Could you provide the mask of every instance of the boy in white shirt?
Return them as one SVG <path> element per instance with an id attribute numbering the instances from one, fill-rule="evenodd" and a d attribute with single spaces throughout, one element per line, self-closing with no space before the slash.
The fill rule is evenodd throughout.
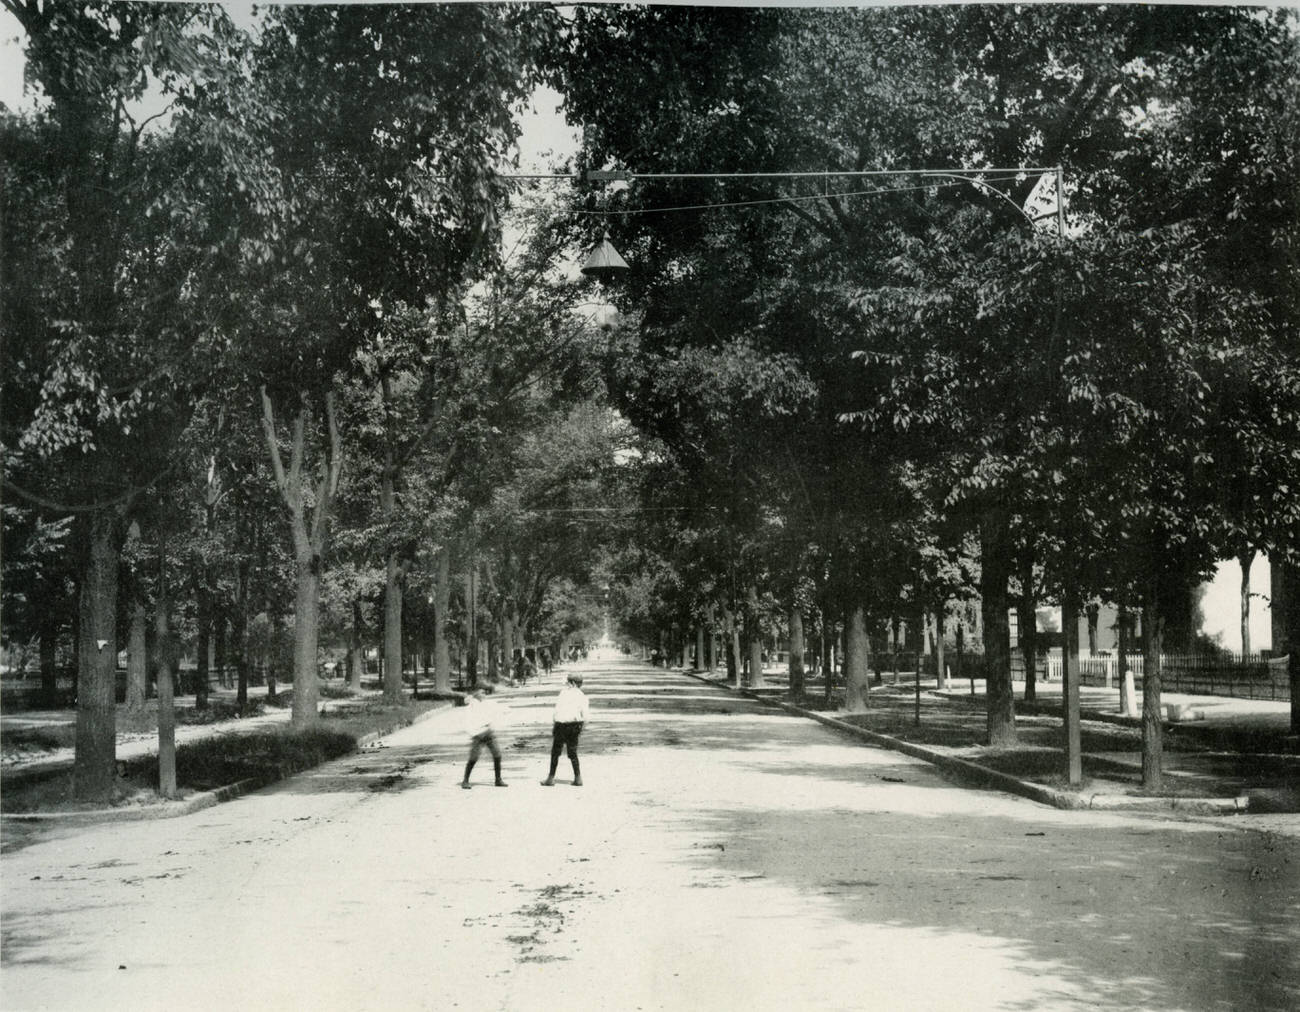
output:
<path id="1" fill-rule="evenodd" d="M 558 760 L 562 750 L 566 750 L 573 769 L 574 778 L 572 782 L 574 786 L 582 786 L 577 748 L 578 740 L 588 715 L 588 701 L 581 689 L 583 678 L 577 674 L 569 674 L 565 688 L 558 695 L 553 713 L 553 737 L 548 778 L 540 783 L 544 786 L 553 786 Z"/>
<path id="2" fill-rule="evenodd" d="M 470 752 L 461 785 L 462 789 L 471 789 L 470 776 L 482 749 L 486 746 L 492 755 L 495 774 L 495 786 L 502 787 L 509 786 L 502 779 L 501 769 L 502 753 L 495 739 L 495 731 L 503 721 L 504 713 L 500 705 L 484 698 L 482 689 L 477 689 L 466 699 L 467 709 L 465 716 L 466 727 L 471 736 Z"/>

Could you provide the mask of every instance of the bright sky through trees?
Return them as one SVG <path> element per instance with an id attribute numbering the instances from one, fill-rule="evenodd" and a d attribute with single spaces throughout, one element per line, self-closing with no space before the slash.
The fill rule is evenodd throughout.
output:
<path id="1" fill-rule="evenodd" d="M 548 171 L 556 159 L 563 159 L 577 149 L 577 135 L 558 110 L 562 97 L 549 88 L 541 88 L 534 96 L 529 109 L 522 111 L 520 121 L 522 132 L 519 145 L 520 171 Z M 23 110 L 32 107 L 32 96 L 24 94 L 23 80 L 25 61 L 21 39 L 21 29 L 10 13 L 0 10 L 0 103 L 12 110 Z M 255 21 L 252 0 L 222 0 L 237 26 L 250 29 Z"/>

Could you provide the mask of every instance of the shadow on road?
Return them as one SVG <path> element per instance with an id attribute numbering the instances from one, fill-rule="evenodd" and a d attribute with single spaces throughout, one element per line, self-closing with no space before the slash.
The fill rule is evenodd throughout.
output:
<path id="1" fill-rule="evenodd" d="M 930 767 L 854 741 L 846 759 L 844 735 L 670 674 L 627 677 L 616 669 L 588 679 L 595 711 L 589 750 L 669 747 L 682 753 L 682 778 L 709 777 L 723 765 L 739 776 L 762 775 L 766 806 L 748 795 L 731 806 L 705 808 L 685 817 L 680 832 L 717 843 L 686 850 L 701 889 L 717 884 L 720 873 L 729 883 L 775 882 L 804 894 L 809 903 L 831 903 L 839 917 L 864 924 L 903 926 L 934 934 L 982 936 L 1015 948 L 1018 962 L 1042 965 L 1108 1007 L 1292 1009 L 1300 1006 L 1297 907 L 1286 897 L 1300 868 L 1300 848 L 1292 838 L 1170 821 L 1059 811 L 975 789 L 955 790 Z M 673 798 L 646 798 L 650 818 L 684 818 Z"/>

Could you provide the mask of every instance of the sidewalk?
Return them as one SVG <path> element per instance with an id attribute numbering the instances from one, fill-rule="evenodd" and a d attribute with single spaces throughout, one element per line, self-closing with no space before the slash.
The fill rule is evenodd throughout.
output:
<path id="1" fill-rule="evenodd" d="M 1176 723 L 1183 725 L 1195 724 L 1199 728 L 1229 728 L 1248 729 L 1279 740 L 1289 735 L 1290 702 L 1216 696 L 1161 692 L 1161 701 L 1167 717 L 1172 706 L 1182 711 L 1182 716 Z M 1136 717 L 1124 717 L 1121 711 L 1120 689 L 1091 686 L 1080 686 L 1081 709 L 1092 719 L 1110 720 L 1140 726 L 1142 693 L 1136 693 Z M 1063 685 L 1058 681 L 1036 682 L 1037 706 L 1054 708 L 1059 713 Z M 1024 682 L 1013 682 L 1018 713 L 1024 708 Z M 948 694 L 969 696 L 969 682 L 949 685 Z M 983 679 L 975 679 L 977 697 L 983 702 Z"/>
<path id="2" fill-rule="evenodd" d="M 986 701 L 983 679 L 975 679 L 973 695 L 967 679 L 939 692 L 932 681 L 922 680 L 920 723 L 916 721 L 915 681 L 905 672 L 897 685 L 887 673 L 884 684 L 871 686 L 865 715 L 839 712 L 840 693 L 835 693 L 830 708 L 821 703 L 822 684 L 811 684 L 802 707 L 783 701 L 788 686 L 785 671 L 767 670 L 765 688 L 740 690 L 746 695 L 838 728 L 874 744 L 925 759 L 961 778 L 983 782 L 1061 808 L 1138 808 L 1199 814 L 1300 813 L 1300 757 L 1289 731 L 1290 703 L 1180 694 L 1162 694 L 1162 703 L 1185 719 L 1164 723 L 1163 790 L 1155 797 L 1142 791 L 1141 718 L 1122 716 L 1119 689 L 1081 688 L 1083 783 L 1071 787 L 1065 774 L 1061 735 L 1061 683 L 1038 683 L 1036 703 L 1023 702 L 1023 683 L 1014 683 L 1018 745 L 1008 749 L 989 749 L 986 741 Z M 713 673 L 685 672 L 720 687 L 730 684 Z"/>
<path id="3" fill-rule="evenodd" d="M 41 748 L 42 741 L 53 742 L 71 738 L 70 729 L 75 728 L 76 712 L 72 708 L 7 712 L 0 714 L 0 733 L 4 744 L 0 759 L 0 775 L 7 780 L 42 776 L 69 768 L 75 758 L 72 744 Z M 180 714 L 195 712 L 193 696 L 176 700 L 178 719 L 175 730 L 176 745 L 196 740 L 229 733 L 240 733 L 290 722 L 290 706 L 268 707 L 261 715 L 217 720 L 204 723 L 181 723 Z M 150 731 L 123 730 L 124 722 L 119 720 L 117 736 L 116 755 L 120 761 L 157 753 L 158 744 L 156 721 L 157 699 L 149 699 L 145 709 L 153 718 L 155 726 Z M 236 690 L 213 687 L 209 692 L 209 702 L 214 707 L 218 704 L 235 705 Z M 266 686 L 257 686 L 248 689 L 249 704 L 265 701 Z M 326 709 L 349 701 L 327 699 L 322 701 Z M 124 708 L 119 704 L 117 713 L 124 714 Z"/>
<path id="4" fill-rule="evenodd" d="M 65 771 L 74 764 L 73 734 L 77 711 L 69 709 L 24 710 L 0 713 L 0 778 L 11 785 Z M 192 695 L 176 699 L 175 743 L 179 745 L 224 735 L 241 735 L 271 727 L 289 725 L 292 710 L 287 701 L 282 705 L 267 705 L 262 713 L 254 716 L 222 718 L 192 723 L 181 722 L 196 713 Z M 124 707 L 120 704 L 115 756 L 120 762 L 158 753 L 156 720 L 157 698 L 147 700 L 145 724 L 154 726 L 140 731 L 128 728 Z M 375 683 L 350 696 L 320 697 L 320 712 L 333 714 L 383 699 L 382 687 Z M 213 686 L 209 691 L 210 709 L 235 708 L 236 690 Z M 249 686 L 248 697 L 249 704 L 265 703 L 266 686 Z M 422 682 L 421 695 L 431 692 L 432 682 Z M 507 690 L 510 684 L 502 682 L 498 691 Z M 293 686 L 284 684 L 281 689 L 287 693 Z M 541 683 L 541 679 L 529 682 L 530 687 Z M 341 680 L 329 684 L 342 686 Z"/>

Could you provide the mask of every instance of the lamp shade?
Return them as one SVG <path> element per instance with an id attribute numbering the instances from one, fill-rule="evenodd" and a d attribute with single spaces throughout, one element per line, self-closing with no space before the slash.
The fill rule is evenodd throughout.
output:
<path id="1" fill-rule="evenodd" d="M 581 268 L 582 273 L 600 280 L 612 277 L 628 269 L 628 264 L 606 238 L 602 237 L 598 244 L 589 252 Z"/>

